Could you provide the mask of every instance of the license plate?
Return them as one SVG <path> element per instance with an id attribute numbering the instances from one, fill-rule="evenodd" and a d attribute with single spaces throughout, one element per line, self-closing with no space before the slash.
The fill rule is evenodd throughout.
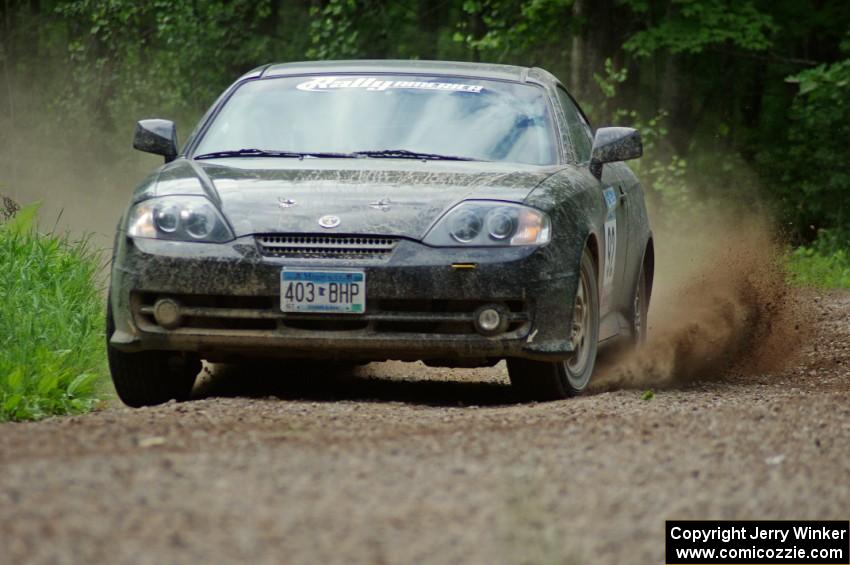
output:
<path id="1" fill-rule="evenodd" d="M 365 272 L 353 270 L 308 270 L 284 268 L 281 273 L 281 308 L 282 312 L 303 313 L 327 313 L 360 314 L 365 312 L 366 281 Z"/>

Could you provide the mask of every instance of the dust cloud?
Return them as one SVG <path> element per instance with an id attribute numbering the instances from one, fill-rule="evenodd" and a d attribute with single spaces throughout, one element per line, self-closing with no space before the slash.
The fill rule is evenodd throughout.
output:
<path id="1" fill-rule="evenodd" d="M 59 70 L 45 62 L 44 68 L 22 77 L 0 72 L 0 193 L 23 205 L 39 202 L 39 227 L 44 231 L 68 232 L 73 239 L 88 237 L 95 248 L 108 252 L 111 248 L 116 224 L 129 202 L 132 191 L 155 167 L 162 163 L 162 158 L 141 153 L 132 149 L 132 137 L 136 119 L 154 116 L 143 115 L 135 116 L 124 115 L 104 124 L 88 111 L 93 104 L 90 100 L 76 100 L 66 106 L 58 88 L 45 77 L 56 76 Z M 188 134 L 188 128 L 183 128 L 182 135 Z"/>
<path id="2" fill-rule="evenodd" d="M 18 162 L 15 172 L 0 179 L 0 193 L 10 197 L 21 205 L 40 203 L 39 224 L 43 231 L 67 232 L 74 238 L 89 237 L 96 248 L 107 251 L 111 248 L 115 227 L 129 201 L 133 189 L 145 176 L 144 168 L 150 171 L 159 163 L 152 158 L 145 166 L 137 166 L 135 160 L 115 161 L 107 154 L 81 154 L 64 145 L 52 147 L 48 139 L 46 146 L 33 148 L 25 153 L 24 147 L 19 147 L 14 157 Z M 8 153 L 0 158 L 0 169 L 4 160 L 13 158 Z M 128 139 L 132 132 L 132 123 L 128 129 Z M 133 151 L 127 142 L 127 153 Z"/>
<path id="3" fill-rule="evenodd" d="M 782 266 L 783 247 L 769 220 L 762 214 L 717 209 L 700 217 L 655 231 L 656 267 L 649 316 L 649 337 L 645 346 L 635 351 L 622 352 L 602 363 L 593 388 L 609 389 L 629 387 L 674 387 L 701 380 L 712 380 L 728 375 L 758 375 L 779 370 L 792 360 L 808 331 L 808 317 L 788 286 Z"/>

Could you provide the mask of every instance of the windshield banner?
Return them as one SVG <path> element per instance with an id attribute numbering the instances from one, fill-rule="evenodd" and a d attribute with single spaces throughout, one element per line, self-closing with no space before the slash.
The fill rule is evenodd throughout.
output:
<path id="1" fill-rule="evenodd" d="M 457 83 L 399 80 L 384 80 L 373 77 L 349 77 L 330 76 L 326 77 L 319 77 L 300 83 L 295 87 L 299 90 L 313 92 L 342 89 L 364 89 L 368 91 L 382 91 L 390 89 L 409 89 L 432 90 L 475 93 L 480 93 L 484 88 L 480 85 Z"/>

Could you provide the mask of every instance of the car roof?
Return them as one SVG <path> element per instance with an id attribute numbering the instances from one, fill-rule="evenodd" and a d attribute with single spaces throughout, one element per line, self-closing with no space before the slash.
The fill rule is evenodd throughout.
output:
<path id="1" fill-rule="evenodd" d="M 377 73 L 469 76 L 488 79 L 544 83 L 558 82 L 556 78 L 548 72 L 540 68 L 498 64 L 447 61 L 407 60 L 343 60 L 339 61 L 311 61 L 271 64 L 255 69 L 241 78 L 263 78 L 296 75 L 306 75 L 336 73 Z"/>

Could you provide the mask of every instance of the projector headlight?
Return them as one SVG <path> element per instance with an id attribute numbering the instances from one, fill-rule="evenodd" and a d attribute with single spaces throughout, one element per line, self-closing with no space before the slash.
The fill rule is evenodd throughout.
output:
<path id="1" fill-rule="evenodd" d="M 231 230 L 218 211 L 207 198 L 200 196 L 167 196 L 143 201 L 135 205 L 130 212 L 128 226 L 128 235 L 134 237 L 214 243 L 221 243 L 234 239 Z"/>
<path id="2" fill-rule="evenodd" d="M 482 217 L 477 211 L 469 209 L 463 209 L 452 215 L 449 221 L 449 232 L 453 239 L 460 243 L 466 244 L 472 242 L 480 235 L 484 222 Z"/>
<path id="3" fill-rule="evenodd" d="M 458 204 L 435 224 L 423 240 L 425 244 L 438 247 L 544 245 L 551 240 L 551 225 L 548 215 L 537 209 L 522 205 L 495 201 L 478 201 L 470 200 Z"/>

